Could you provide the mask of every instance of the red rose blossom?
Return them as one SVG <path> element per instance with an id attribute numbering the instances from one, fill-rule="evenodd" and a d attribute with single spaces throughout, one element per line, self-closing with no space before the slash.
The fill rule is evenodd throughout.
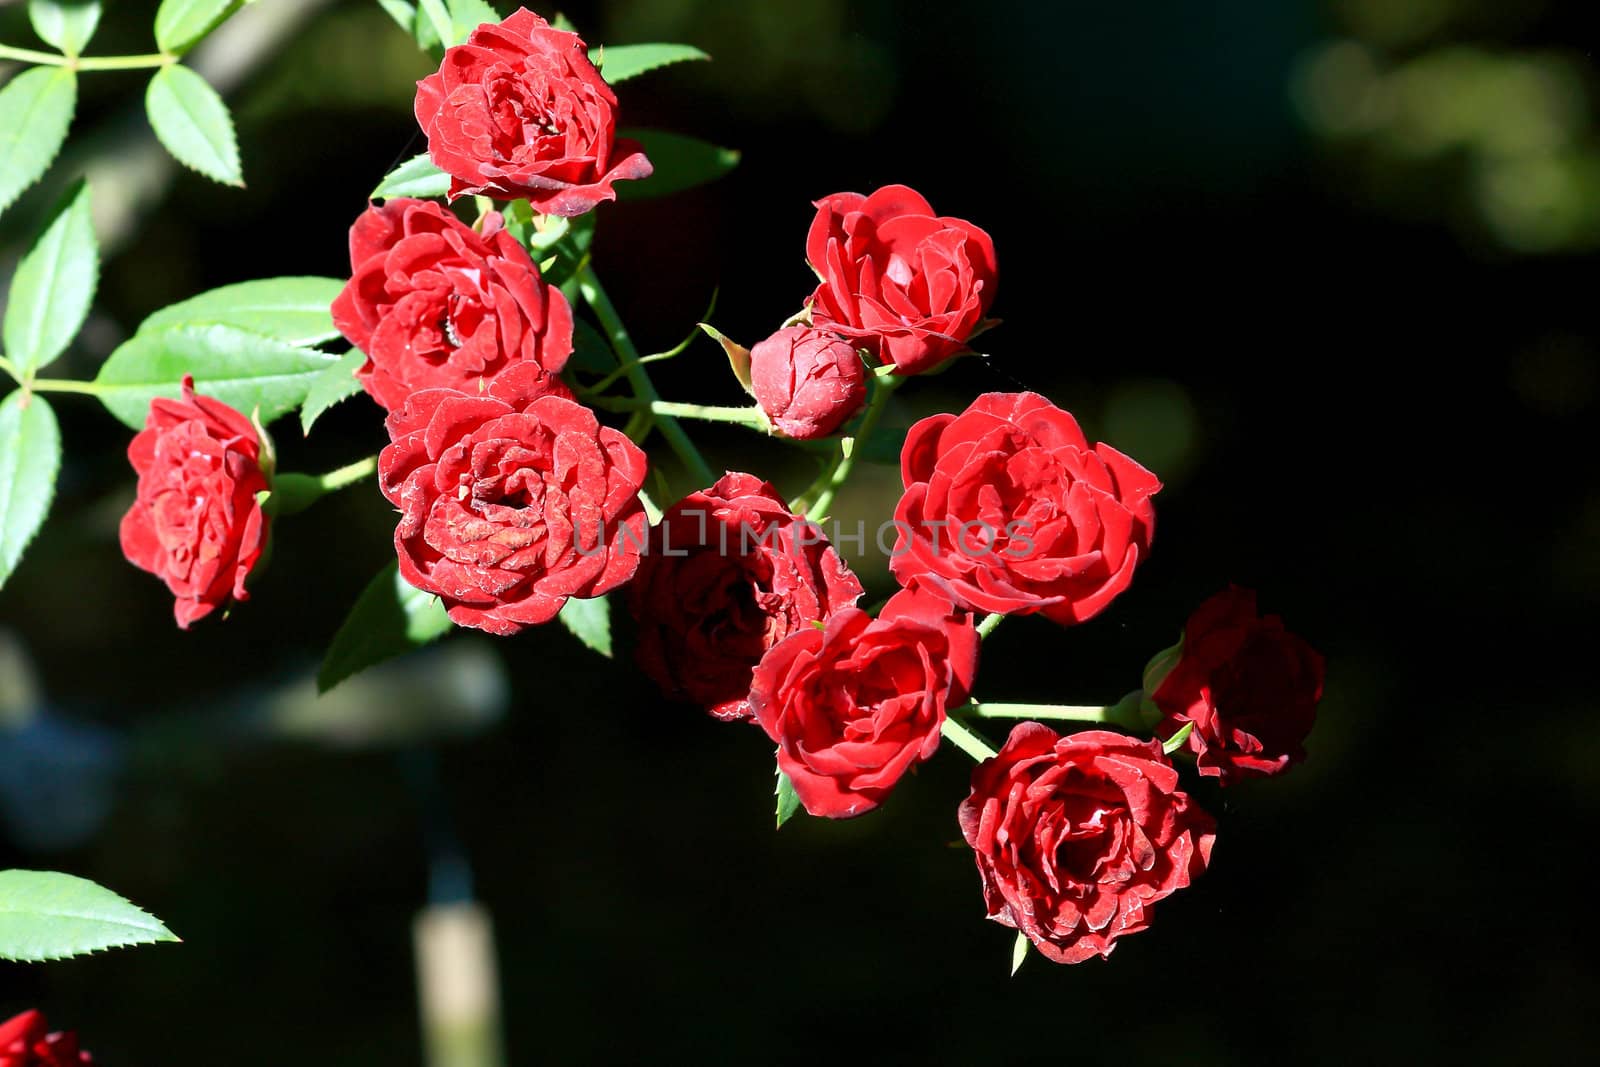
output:
<path id="1" fill-rule="evenodd" d="M 889 564 L 902 585 L 928 573 L 947 581 L 959 605 L 975 611 L 1008 614 L 1040 613 L 1061 624 L 1081 622 L 1098 613 L 1130 583 L 1135 566 L 1148 552 L 1155 519 L 1150 497 L 1161 487 L 1154 475 L 1105 443 L 1090 447 L 1073 416 L 1033 392 L 983 394 L 961 415 L 938 414 L 913 425 L 900 455 L 905 492 L 896 508 L 897 543 Z"/>
<path id="2" fill-rule="evenodd" d="M 902 374 L 921 373 L 966 350 L 966 342 L 978 328 L 994 298 L 997 280 L 995 251 L 988 233 L 958 218 L 937 217 L 923 196 L 904 186 L 887 186 L 866 197 L 853 193 L 838 193 L 816 202 L 817 212 L 807 238 L 807 259 L 821 280 L 811 300 L 812 322 L 858 343 Z"/>
<path id="3" fill-rule="evenodd" d="M 121 550 L 132 564 L 161 578 L 175 597 L 174 613 L 178 625 L 184 629 L 231 600 L 248 600 L 245 581 L 266 547 L 269 523 L 256 497 L 270 486 L 262 467 L 262 443 L 250 420 L 221 401 L 195 394 L 193 376 L 183 377 L 181 399 L 152 399 L 146 426 L 130 443 L 127 456 L 138 475 L 136 500 L 120 523 Z"/>
<path id="4" fill-rule="evenodd" d="M 641 666 L 669 694 L 700 704 L 719 720 L 749 718 L 752 713 L 748 700 L 752 671 L 767 651 L 786 637 L 855 603 L 863 588 L 816 526 L 796 517 L 771 485 L 747 473 L 727 473 L 709 488 L 689 495 L 668 510 L 652 531 L 649 551 L 630 590 L 630 607 L 639 624 L 638 655 Z"/>
<path id="5" fill-rule="evenodd" d="M 400 198 L 369 207 L 350 230 L 350 248 L 353 276 L 331 306 L 336 327 L 369 358 L 356 374 L 368 393 L 388 411 L 400 407 L 411 393 L 426 388 L 450 388 L 473 394 L 489 391 L 517 407 L 545 393 L 571 395 L 556 377 L 573 350 L 573 316 L 561 292 L 545 283 L 527 251 L 505 230 L 499 213 L 486 214 L 479 233 L 436 203 Z"/>
<path id="6" fill-rule="evenodd" d="M 1324 660 L 1307 642 L 1285 629 L 1278 616 L 1258 616 L 1255 592 L 1232 586 L 1207 600 L 1188 618 L 1179 657 L 1159 681 L 1152 678 L 1151 698 L 1164 716 L 1156 732 L 1169 739 L 1187 723 L 1195 724 L 1184 746 L 1196 755 L 1199 772 L 1228 785 L 1245 778 L 1276 775 L 1305 759 L 1303 743 L 1312 728 L 1324 681 Z"/>
<path id="7" fill-rule="evenodd" d="M 417 588 L 440 596 L 453 622 L 503 636 L 554 618 L 569 597 L 593 598 L 619 586 L 632 578 L 649 529 L 638 493 L 648 469 L 644 453 L 618 430 L 600 425 L 591 410 L 565 398 L 546 395 L 520 411 L 499 399 L 429 389 L 414 395 L 386 420 L 391 442 L 379 455 L 381 491 L 402 512 L 394 537 L 402 577 Z"/>
<path id="8" fill-rule="evenodd" d="M 827 621 L 825 629 L 803 628 L 769 650 L 755 670 L 749 699 L 757 722 L 779 746 L 777 761 L 807 811 L 816 816 L 847 818 L 865 813 L 880 805 L 910 766 L 928 760 L 937 748 L 947 709 L 965 702 L 977 669 L 978 637 L 969 615 L 954 608 L 948 598 L 920 587 L 902 591 L 889 600 L 876 620 L 855 606 L 839 610 Z"/>
<path id="9" fill-rule="evenodd" d="M 570 217 L 584 214 L 603 201 L 615 200 L 614 181 L 649 177 L 653 168 L 636 141 L 615 138 L 617 99 L 588 57 L 586 46 L 577 34 L 555 29 L 539 16 L 522 8 L 498 24 L 481 24 L 462 45 L 446 49 L 439 71 L 419 82 L 414 113 L 426 136 L 432 162 L 451 176 L 450 197 L 484 194 L 503 200 L 527 199 L 538 213 Z"/>
<path id="10" fill-rule="evenodd" d="M 866 401 L 865 367 L 856 348 L 833 334 L 814 329 L 787 327 L 754 346 L 750 354 L 751 389 L 763 412 L 779 431 L 790 438 L 802 440 L 828 436 L 859 411 Z"/>
<path id="11" fill-rule="evenodd" d="M 45 1016 L 37 1010 L 28 1010 L 0 1024 L 0 1067 L 75 1067 L 92 1064 L 92 1056 L 79 1049 L 77 1036 L 70 1032 L 49 1032 Z"/>
<path id="12" fill-rule="evenodd" d="M 975 853 L 989 918 L 1026 934 L 1040 952 L 1055 962 L 1072 963 L 1111 953 L 1118 938 L 1147 928 L 1151 904 L 1190 884 L 1207 867 L 1214 840 L 1214 821 L 1178 787 L 1179 776 L 1156 742 L 1093 729 L 1064 737 L 1036 721 L 1017 724 L 999 753 L 974 768 L 971 793 L 958 809 L 962 834 Z"/>

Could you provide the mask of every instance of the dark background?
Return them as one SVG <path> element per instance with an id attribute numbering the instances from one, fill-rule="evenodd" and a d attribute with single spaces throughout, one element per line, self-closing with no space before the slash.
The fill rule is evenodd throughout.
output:
<path id="1" fill-rule="evenodd" d="M 1307 763 L 1282 779 L 1198 794 L 1222 823 L 1211 871 L 1106 960 L 1061 969 L 1035 956 L 1009 979 L 1011 932 L 984 921 L 977 879 L 953 819 L 970 764 L 951 749 L 867 819 L 771 827 L 771 752 L 760 734 L 663 702 L 630 664 L 626 626 L 614 668 L 551 627 L 498 643 L 456 634 L 445 644 L 491 648 L 510 687 L 503 720 L 478 729 L 442 701 L 397 725 L 368 691 L 324 717 L 296 687 L 389 549 L 390 511 L 368 486 L 279 525 L 272 565 L 234 616 L 177 632 L 165 589 L 121 560 L 114 527 L 132 492 L 123 428 L 86 398 L 57 401 L 68 456 L 52 518 L 0 600 L 12 733 L 0 735 L 0 865 L 70 870 L 113 886 L 167 921 L 186 941 L 45 966 L 0 965 L 0 1015 L 37 1003 L 111 1065 L 418 1064 L 409 922 L 429 893 L 424 824 L 446 810 L 498 929 L 510 1062 L 993 1062 L 1572 1061 L 1598 1038 L 1587 857 L 1599 801 L 1592 673 L 1600 498 L 1593 462 L 1599 176 L 1593 123 L 1595 11 L 1585 0 L 1223 0 L 1217 3 L 637 0 L 566 8 L 590 41 L 688 40 L 717 57 L 623 85 L 624 122 L 682 130 L 745 150 L 732 177 L 671 200 L 602 207 L 597 264 L 646 350 L 675 344 L 720 285 L 717 325 L 751 343 L 800 306 L 810 287 L 802 246 L 815 197 L 902 181 L 995 236 L 1002 277 L 987 354 L 900 391 L 891 427 L 995 389 L 1040 390 L 1164 477 L 1155 552 L 1110 611 L 1077 629 L 1012 619 L 985 645 L 984 698 L 1089 703 L 1118 698 L 1198 602 L 1230 580 L 1245 584 L 1328 655 L 1329 684 Z M 344 232 L 387 167 L 419 150 L 408 86 L 429 67 L 373 3 L 336 2 L 233 92 L 249 189 L 178 177 L 109 261 L 87 336 L 53 374 L 83 377 L 149 311 L 214 284 L 278 274 L 345 275 Z M 284 469 L 331 469 L 383 443 L 377 408 L 358 397 L 330 413 L 309 443 L 288 419 L 277 430 Z M 703 341 L 656 376 L 670 399 L 738 403 L 719 352 Z M 789 450 L 714 428 L 703 435 L 714 461 L 757 471 L 796 492 L 810 477 Z M 74 144 L 113 126 L 142 87 L 137 74 L 86 75 Z M 899 485 L 892 467 L 867 467 L 836 509 L 844 520 L 887 518 Z M 148 11 L 114 4 L 93 53 L 148 51 Z M 43 192 L 0 219 L 0 248 L 35 225 Z M 19 10 L 2 8 L 0 40 L 33 44 Z M 444 800 L 420 798 L 430 751 Z M 857 567 L 882 592 L 881 558 Z M 30 671 L 40 696 L 15 696 Z"/>

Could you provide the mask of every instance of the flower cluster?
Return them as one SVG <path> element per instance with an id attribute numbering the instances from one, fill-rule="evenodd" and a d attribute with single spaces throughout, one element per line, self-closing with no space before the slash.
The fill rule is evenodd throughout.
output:
<path id="1" fill-rule="evenodd" d="M 1231 588 L 1194 612 L 1180 645 L 1152 661 L 1140 690 L 1108 706 L 989 705 L 975 698 L 981 636 L 1012 614 L 1072 627 L 1101 615 L 1128 589 L 1152 545 L 1158 477 L 1111 445 L 1090 442 L 1071 414 L 1035 392 L 986 392 L 962 410 L 917 421 L 903 440 L 890 572 L 898 588 L 875 612 L 862 606 L 863 586 L 819 525 L 896 388 L 966 352 L 989 319 L 998 279 L 994 242 L 974 223 L 936 213 L 924 197 L 903 185 L 821 198 L 803 247 L 819 281 L 799 312 L 750 350 L 721 340 L 755 407 L 723 410 L 662 403 L 591 272 L 587 248 L 561 244 L 572 219 L 615 197 L 615 182 L 652 174 L 639 145 L 615 136 L 617 101 L 577 37 L 524 10 L 446 50 L 439 72 L 419 83 L 415 112 L 452 197 L 479 197 L 472 225 L 439 203 L 400 197 L 369 206 L 350 231 L 351 277 L 331 307 L 334 324 L 361 354 L 356 380 L 385 411 L 388 442 L 375 461 L 381 492 L 398 513 L 393 542 L 403 580 L 439 598 L 454 623 L 503 636 L 552 621 L 568 602 L 623 590 L 637 626 L 637 662 L 669 698 L 699 706 L 717 720 L 753 723 L 775 751 L 782 803 L 827 818 L 857 817 L 876 808 L 947 740 L 979 761 L 957 819 L 978 868 L 987 913 L 1060 963 L 1108 955 L 1121 937 L 1147 928 L 1154 903 L 1189 885 L 1210 863 L 1216 825 L 1184 788 L 1173 754 L 1187 751 L 1221 785 L 1280 772 L 1302 759 L 1322 687 L 1323 660 L 1276 619 L 1258 617 L 1253 593 Z M 129 453 L 140 476 L 138 501 L 122 526 L 128 558 L 163 577 L 176 596 L 182 626 L 245 594 L 244 579 L 263 552 L 276 481 L 269 441 L 240 413 L 196 393 L 186 378 L 181 401 L 158 401 Z M 755 473 L 710 471 L 675 418 L 720 417 L 829 449 L 831 456 L 816 484 L 791 500 Z M 649 465 L 640 443 L 658 428 L 701 486 L 659 512 L 644 492 Z M 571 365 L 580 292 L 617 350 L 617 370 L 586 383 Z M 997 751 L 971 725 L 987 718 L 1087 721 L 1096 727 L 1064 736 L 1039 721 L 1021 721 Z M 566 293 L 545 274 L 559 266 L 567 276 Z M 626 378 L 632 397 L 607 392 Z"/>

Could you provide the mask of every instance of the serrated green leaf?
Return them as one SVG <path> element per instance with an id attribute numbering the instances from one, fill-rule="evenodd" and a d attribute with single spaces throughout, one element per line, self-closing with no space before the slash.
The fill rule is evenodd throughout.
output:
<path id="1" fill-rule="evenodd" d="M 0 870 L 0 959 L 34 962 L 71 957 L 117 947 L 179 940 L 162 922 L 115 893 L 86 879 L 57 872 Z"/>
<path id="2" fill-rule="evenodd" d="M 776 827 L 780 829 L 791 817 L 801 810 L 801 803 L 789 777 L 780 768 L 777 772 L 777 782 L 775 791 L 776 801 Z"/>
<path id="3" fill-rule="evenodd" d="M 1011 969 L 1010 974 L 1014 976 L 1026 958 L 1030 943 L 1028 937 L 1020 931 L 1016 936 L 1013 948 Z"/>
<path id="4" fill-rule="evenodd" d="M 59 430 L 53 411 L 43 397 L 36 394 L 29 397 L 17 390 L 0 402 L 0 588 L 4 585 L 46 517 L 52 500 L 61 458 Z"/>
<path id="5" fill-rule="evenodd" d="M 218 324 L 231 326 L 297 346 L 311 346 L 340 336 L 332 321 L 330 306 L 346 283 L 338 279 L 309 276 L 292 276 L 247 281 L 210 290 L 159 310 L 147 317 L 138 329 L 139 333 L 189 326 Z"/>
<path id="6" fill-rule="evenodd" d="M 180 163 L 220 183 L 238 186 L 244 186 L 233 123 L 226 104 L 200 75 L 180 64 L 162 68 L 151 80 L 146 91 L 146 109 L 149 120 L 160 141 Z"/>
<path id="7" fill-rule="evenodd" d="M 699 49 L 689 45 L 658 43 L 632 45 L 606 46 L 603 51 L 602 75 L 609 84 L 615 84 L 665 66 L 687 61 L 708 61 L 711 57 Z"/>
<path id="8" fill-rule="evenodd" d="M 39 37 L 69 56 L 77 56 L 90 41 L 100 21 L 101 7 L 99 0 L 29 0 L 28 14 L 33 28 Z"/>
<path id="9" fill-rule="evenodd" d="M 422 199 L 442 197 L 448 194 L 450 177 L 433 164 L 427 153 L 423 153 L 399 165 L 384 178 L 371 194 L 371 199 L 387 199 L 401 197 Z"/>
<path id="10" fill-rule="evenodd" d="M 3 324 L 3 343 L 8 356 L 24 374 L 47 365 L 65 349 L 84 323 L 98 280 L 98 253 L 92 224 L 89 189 L 81 180 L 68 193 L 47 226 L 18 265 L 9 293 Z"/>
<path id="11" fill-rule="evenodd" d="M 136 429 L 144 427 L 150 400 L 157 396 L 177 397 L 184 374 L 193 374 L 198 392 L 215 398 L 246 414 L 259 407 L 261 422 L 268 423 L 302 405 L 314 380 L 340 358 L 317 350 L 296 347 L 262 335 L 225 325 L 205 325 L 139 332 L 112 353 L 95 379 L 103 405 L 125 424 Z"/>
<path id="12" fill-rule="evenodd" d="M 397 562 L 390 562 L 366 587 L 332 641 L 318 673 L 318 692 L 326 692 L 345 679 L 373 665 L 431 643 L 449 630 L 452 625 L 439 598 L 416 589 L 399 576 Z"/>
<path id="13" fill-rule="evenodd" d="M 38 67 L 22 72 L 0 90 L 0 212 L 5 211 L 22 191 L 39 179 L 55 158 L 65 140 L 74 112 L 76 100 L 76 76 L 64 67 Z"/>
<path id="14" fill-rule="evenodd" d="M 1163 752 L 1168 755 L 1172 754 L 1183 746 L 1194 729 L 1194 722 L 1186 722 L 1179 730 L 1163 743 Z"/>
<path id="15" fill-rule="evenodd" d="M 569 598 L 559 613 L 559 618 L 563 625 L 587 647 L 610 659 L 613 654 L 610 620 L 609 601 L 605 596 L 587 599 Z"/>
<path id="16" fill-rule="evenodd" d="M 164 53 L 180 54 L 197 43 L 242 6 L 245 0 L 163 0 L 155 15 L 154 32 L 158 45 Z"/>
<path id="17" fill-rule="evenodd" d="M 358 350 L 352 350 L 344 355 L 337 363 L 329 367 L 313 380 L 301 409 L 301 419 L 303 434 L 308 436 L 313 425 L 322 413 L 341 401 L 362 391 L 363 386 L 353 375 L 366 361 L 366 355 Z"/>
<path id="18" fill-rule="evenodd" d="M 709 143 L 687 135 L 653 130 L 619 131 L 619 136 L 631 138 L 640 142 L 654 168 L 652 175 L 641 181 L 619 182 L 616 186 L 619 200 L 639 200 L 668 195 L 712 181 L 731 171 L 741 159 L 738 151 Z"/>

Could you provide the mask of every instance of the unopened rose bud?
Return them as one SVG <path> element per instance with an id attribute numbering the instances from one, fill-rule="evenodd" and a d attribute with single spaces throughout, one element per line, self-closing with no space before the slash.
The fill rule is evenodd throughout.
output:
<path id="1" fill-rule="evenodd" d="M 794 439 L 809 439 L 830 435 L 862 408 L 866 398 L 865 369 L 859 354 L 850 343 L 823 331 L 801 327 L 784 328 L 751 349 L 751 389 L 762 410 L 780 432 Z"/>

